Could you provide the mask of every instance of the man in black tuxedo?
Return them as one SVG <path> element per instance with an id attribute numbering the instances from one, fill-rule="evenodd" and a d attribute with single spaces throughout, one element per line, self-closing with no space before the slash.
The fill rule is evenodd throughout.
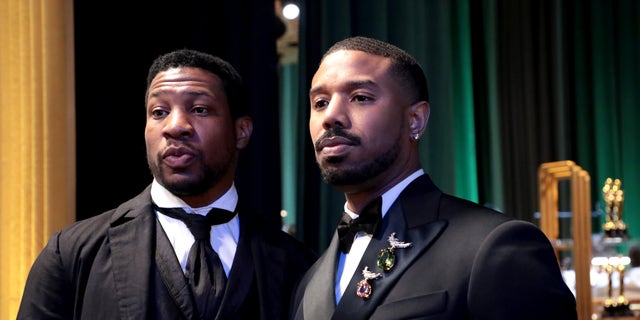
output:
<path id="1" fill-rule="evenodd" d="M 183 49 L 160 56 L 152 64 L 147 78 L 145 138 L 148 162 L 154 179 L 142 193 L 112 210 L 74 224 L 56 233 L 37 258 L 29 274 L 17 319 L 287 319 L 293 286 L 317 257 L 293 237 L 278 229 L 258 220 L 258 215 L 243 211 L 242 200 L 235 186 L 234 179 L 239 154 L 248 144 L 253 128 L 240 75 L 229 63 L 217 57 L 201 52 Z M 190 219 L 208 221 L 203 232 L 191 234 L 192 224 L 179 219 L 181 213 Z M 191 284 L 209 284 L 208 279 L 214 283 L 201 292 L 213 292 L 199 301 Z M 193 243 L 208 253 L 189 255 Z"/>
<path id="2" fill-rule="evenodd" d="M 365 37 L 352 37 L 337 43 L 325 53 L 311 83 L 309 130 L 323 179 L 346 194 L 345 213 L 328 248 L 300 282 L 293 299 L 290 319 L 457 319 L 523 319 L 568 320 L 577 318 L 575 298 L 563 280 L 553 248 L 541 230 L 532 223 L 514 219 L 472 202 L 442 193 L 423 170 L 419 159 L 418 142 L 426 127 L 430 111 L 426 78 L 419 64 L 406 52 L 388 43 Z"/>

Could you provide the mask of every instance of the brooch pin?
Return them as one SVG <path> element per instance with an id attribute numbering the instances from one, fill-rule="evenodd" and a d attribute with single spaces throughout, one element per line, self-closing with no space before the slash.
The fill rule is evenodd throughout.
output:
<path id="1" fill-rule="evenodd" d="M 391 247 L 384 249 L 382 249 L 379 254 L 377 261 L 377 266 L 384 271 L 388 271 L 392 269 L 395 264 L 396 257 L 394 252 L 396 248 L 404 249 L 411 246 L 412 244 L 411 242 L 407 243 L 399 241 L 395 236 L 395 231 L 388 237 L 388 241 Z"/>
<path id="2" fill-rule="evenodd" d="M 362 272 L 364 279 L 358 282 L 357 289 L 356 293 L 358 297 L 365 299 L 369 298 L 372 292 L 372 286 L 368 282 L 368 280 L 373 280 L 381 277 L 381 273 L 375 273 L 370 271 L 366 265 Z"/>

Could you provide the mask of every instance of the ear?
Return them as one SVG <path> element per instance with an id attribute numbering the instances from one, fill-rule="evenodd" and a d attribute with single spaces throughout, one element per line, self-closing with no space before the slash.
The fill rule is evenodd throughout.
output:
<path id="1" fill-rule="evenodd" d="M 244 149 L 248 145 L 253 129 L 252 119 L 248 117 L 241 117 L 235 120 L 236 140 L 236 148 L 240 150 Z"/>
<path id="2" fill-rule="evenodd" d="M 430 113 L 430 106 L 428 102 L 424 101 L 420 101 L 415 103 L 409 107 L 409 136 L 411 140 L 417 141 L 422 135 L 426 129 Z"/>

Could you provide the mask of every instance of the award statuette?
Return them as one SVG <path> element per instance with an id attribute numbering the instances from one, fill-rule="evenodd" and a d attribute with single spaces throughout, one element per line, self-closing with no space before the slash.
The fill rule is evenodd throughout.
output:
<path id="1" fill-rule="evenodd" d="M 608 258 L 601 266 L 608 276 L 608 293 L 607 297 L 604 301 L 604 310 L 602 313 L 603 318 L 632 317 L 633 313 L 630 308 L 630 303 L 624 294 L 624 283 L 625 271 L 630 262 L 630 258 L 626 256 L 619 255 Z M 622 243 L 629 238 L 627 231 L 627 226 L 623 221 L 622 207 L 624 199 L 624 193 L 621 187 L 622 184 L 620 179 L 606 178 L 602 191 L 605 208 L 605 222 L 603 226 L 604 233 L 603 238 L 605 244 L 617 245 Z M 613 290 L 614 284 L 613 277 L 614 273 L 618 275 L 619 283 L 619 292 L 615 296 Z"/>
<path id="2" fill-rule="evenodd" d="M 608 275 L 608 297 L 604 301 L 604 310 L 602 314 L 603 318 L 612 317 L 629 317 L 634 315 L 630 308 L 630 302 L 624 295 L 624 274 L 627 267 L 630 263 L 630 257 L 616 256 L 618 257 L 609 257 L 606 263 L 602 266 Z M 617 272 L 618 273 L 619 285 L 619 292 L 617 296 L 614 296 L 613 289 L 613 279 L 612 275 Z"/>
<path id="3" fill-rule="evenodd" d="M 603 227 L 605 236 L 611 238 L 626 238 L 628 237 L 626 224 L 622 221 L 622 206 L 624 199 L 624 193 L 621 187 L 621 180 L 617 179 L 607 178 L 602 189 L 603 197 L 605 204 L 606 221 Z"/>

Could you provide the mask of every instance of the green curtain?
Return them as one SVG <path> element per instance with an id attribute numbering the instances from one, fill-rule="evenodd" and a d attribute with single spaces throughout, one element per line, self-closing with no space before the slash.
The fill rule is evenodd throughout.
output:
<path id="1" fill-rule="evenodd" d="M 283 216 L 283 227 L 291 233 L 295 233 L 296 219 L 296 199 L 300 198 L 302 194 L 296 191 L 301 188 L 296 188 L 298 174 L 295 169 L 301 167 L 297 165 L 299 159 L 295 155 L 301 152 L 297 146 L 298 139 L 306 137 L 306 132 L 299 126 L 295 124 L 301 122 L 300 115 L 303 114 L 302 109 L 295 106 L 298 100 L 299 91 L 297 74 L 298 66 L 294 63 L 280 65 L 279 79 L 280 83 L 279 87 L 281 100 L 280 107 L 280 143 L 282 151 L 281 159 L 282 163 L 281 177 L 282 183 L 282 209 L 285 214 Z"/>
<path id="2" fill-rule="evenodd" d="M 632 126 L 638 117 L 640 58 L 640 3 L 632 0 L 615 1 L 463 0 L 308 0 L 301 3 L 300 48 L 298 74 L 298 95 L 288 107 L 300 112 L 297 123 L 296 150 L 290 154 L 297 158 L 295 171 L 290 190 L 305 190 L 295 200 L 296 227 L 300 238 L 320 251 L 326 247 L 342 210 L 345 198 L 319 179 L 307 131 L 308 107 L 307 90 L 322 53 L 334 42 L 352 35 L 372 36 L 396 44 L 415 56 L 424 68 L 429 84 L 432 112 L 425 138 L 421 142 L 421 157 L 424 167 L 443 191 L 492 207 L 520 219 L 534 221 L 538 205 L 537 168 L 546 161 L 572 160 L 590 173 L 593 209 L 596 214 L 601 210 L 601 187 L 606 177 L 621 178 L 625 193 L 624 212 L 631 236 L 637 236 L 640 229 L 638 194 L 640 185 L 638 140 L 640 132 Z M 561 210 L 571 211 L 566 206 L 568 194 L 562 194 Z"/>

